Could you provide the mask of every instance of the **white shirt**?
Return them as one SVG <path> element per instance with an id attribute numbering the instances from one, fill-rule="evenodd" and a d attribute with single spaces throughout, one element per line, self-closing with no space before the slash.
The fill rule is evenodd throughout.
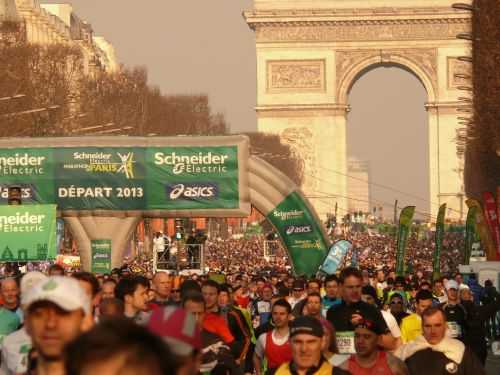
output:
<path id="1" fill-rule="evenodd" d="M 24 327 L 19 330 L 12 333 L 4 338 L 2 345 L 0 347 L 2 357 L 0 374 L 8 374 L 27 373 L 28 355 L 32 346 L 31 339 Z"/>
<path id="2" fill-rule="evenodd" d="M 400 328 L 396 320 L 392 314 L 389 311 L 381 310 L 382 315 L 393 337 L 397 338 L 401 337 L 401 333 Z"/>
<path id="3" fill-rule="evenodd" d="M 153 238 L 153 246 L 156 252 L 163 252 L 165 249 L 165 241 L 162 235 L 161 237 L 157 237 Z"/>

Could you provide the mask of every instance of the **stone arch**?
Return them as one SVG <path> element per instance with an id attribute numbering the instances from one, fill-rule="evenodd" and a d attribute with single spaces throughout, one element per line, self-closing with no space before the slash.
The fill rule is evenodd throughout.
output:
<path id="1" fill-rule="evenodd" d="M 437 89 L 436 66 L 429 60 L 415 55 L 421 51 L 409 53 L 406 57 L 404 51 L 392 52 L 385 53 L 382 51 L 378 52 L 374 52 L 363 56 L 356 56 L 356 53 L 348 60 L 353 64 L 343 69 L 341 64 L 337 63 L 337 97 L 339 103 L 347 103 L 349 93 L 354 85 L 365 73 L 374 68 L 381 66 L 395 66 L 403 69 L 415 76 L 424 87 L 427 93 L 428 98 L 428 102 L 435 102 L 437 99 Z"/>

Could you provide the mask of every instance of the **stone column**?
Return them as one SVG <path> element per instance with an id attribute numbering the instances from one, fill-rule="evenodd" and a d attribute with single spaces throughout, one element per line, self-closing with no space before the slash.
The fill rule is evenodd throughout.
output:
<path id="1" fill-rule="evenodd" d="M 456 140 L 458 124 L 456 109 L 462 104 L 458 102 L 446 102 L 444 103 L 430 103 L 426 105 L 429 115 L 430 159 L 431 198 L 433 202 L 440 204 L 446 203 L 448 210 L 445 217 L 456 220 L 465 220 L 465 197 L 463 179 L 463 166 L 457 154 Z M 438 207 L 434 203 L 431 208 L 431 212 L 435 217 Z"/>

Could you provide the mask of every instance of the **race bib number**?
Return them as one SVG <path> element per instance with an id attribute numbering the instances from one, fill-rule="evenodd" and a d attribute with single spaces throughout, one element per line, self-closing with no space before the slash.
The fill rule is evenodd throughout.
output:
<path id="1" fill-rule="evenodd" d="M 458 338 L 462 337 L 462 328 L 457 322 L 453 322 L 449 321 L 451 322 L 447 322 L 449 332 L 449 336 L 453 338 Z"/>
<path id="2" fill-rule="evenodd" d="M 355 354 L 354 337 L 354 331 L 346 331 L 344 332 L 337 332 L 336 335 L 337 342 L 339 353 L 340 354 Z"/>

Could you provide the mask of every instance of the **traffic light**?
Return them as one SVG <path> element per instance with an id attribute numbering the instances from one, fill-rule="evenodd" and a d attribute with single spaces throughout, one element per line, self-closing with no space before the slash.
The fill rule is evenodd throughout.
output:
<path id="1" fill-rule="evenodd" d="M 21 205 L 22 203 L 22 191 L 20 186 L 9 186 L 8 189 L 8 205 Z"/>

